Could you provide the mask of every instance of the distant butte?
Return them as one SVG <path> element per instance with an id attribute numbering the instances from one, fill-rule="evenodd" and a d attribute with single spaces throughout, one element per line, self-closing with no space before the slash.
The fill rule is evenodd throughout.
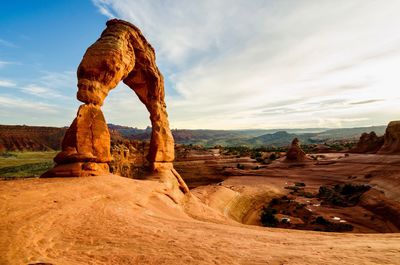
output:
<path id="1" fill-rule="evenodd" d="M 307 158 L 305 152 L 301 149 L 298 138 L 294 138 L 287 152 L 286 157 L 286 161 L 295 162 L 301 162 L 306 160 Z"/>

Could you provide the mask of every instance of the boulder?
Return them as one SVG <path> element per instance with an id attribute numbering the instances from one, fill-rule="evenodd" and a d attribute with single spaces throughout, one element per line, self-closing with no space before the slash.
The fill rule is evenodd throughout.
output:
<path id="1" fill-rule="evenodd" d="M 384 137 L 382 136 L 378 137 L 374 131 L 373 131 L 369 133 L 363 133 L 360 138 L 356 146 L 352 149 L 350 151 L 354 153 L 367 153 L 365 154 L 372 153 L 376 153 L 382 146 L 384 142 Z"/>

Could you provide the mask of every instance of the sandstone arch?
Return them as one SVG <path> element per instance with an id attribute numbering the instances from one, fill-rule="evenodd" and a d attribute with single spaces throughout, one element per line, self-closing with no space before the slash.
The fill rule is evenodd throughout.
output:
<path id="1" fill-rule="evenodd" d="M 154 49 L 146 40 L 139 29 L 128 22 L 116 19 L 107 21 L 107 26 L 97 41 L 88 48 L 77 70 L 78 84 L 77 99 L 84 103 L 79 108 L 77 116 L 65 134 L 62 144 L 62 150 L 54 159 L 57 165 L 51 170 L 45 173 L 42 177 L 87 176 L 108 173 L 108 163 L 111 159 L 110 150 L 110 135 L 101 108 L 108 93 L 121 81 L 128 85 L 137 95 L 149 112 L 152 126 L 152 132 L 148 159 L 154 172 L 172 172 L 182 189 L 187 190 L 186 185 L 172 166 L 174 158 L 174 141 L 169 126 L 168 117 L 166 109 L 163 77 L 156 65 Z"/>

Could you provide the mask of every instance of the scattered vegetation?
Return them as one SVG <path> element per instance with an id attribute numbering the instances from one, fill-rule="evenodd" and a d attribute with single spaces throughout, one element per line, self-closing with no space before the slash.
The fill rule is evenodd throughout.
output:
<path id="1" fill-rule="evenodd" d="M 53 166 L 53 159 L 57 152 L 53 151 L 51 152 L 13 152 L 3 153 L 0 157 L 0 177 L 5 178 L 32 177 L 39 176 Z"/>
<path id="2" fill-rule="evenodd" d="M 359 202 L 360 196 L 371 188 L 369 185 L 359 184 L 345 183 L 347 184 L 338 184 L 334 186 L 321 186 L 317 195 L 317 197 L 321 199 L 323 204 L 328 204 L 336 206 L 344 207 L 348 207 L 355 206 Z"/>
<path id="3" fill-rule="evenodd" d="M 263 226 L 270 227 L 290 228 L 293 229 L 308 230 L 332 232 L 344 232 L 353 230 L 353 226 L 351 224 L 336 222 L 332 222 L 326 219 L 322 216 L 315 215 L 314 213 L 307 209 L 306 205 L 295 201 L 286 196 L 282 196 L 284 197 L 272 199 L 269 204 L 263 207 L 260 215 L 260 219 Z"/>
<path id="4" fill-rule="evenodd" d="M 305 183 L 301 182 L 295 182 L 293 186 L 286 186 L 285 189 L 287 189 L 291 190 L 290 194 L 293 195 L 309 198 L 314 198 L 315 196 L 313 193 L 305 191 L 304 189 L 306 185 Z"/>
<path id="5" fill-rule="evenodd" d="M 315 231 L 336 232 L 341 232 L 352 231 L 354 227 L 350 224 L 344 223 L 338 223 L 332 222 L 328 220 L 321 216 L 319 216 L 311 223 L 314 224 L 315 224 L 323 226 L 323 229 L 320 228 L 322 227 L 315 227 L 314 230 Z"/>
<path id="6" fill-rule="evenodd" d="M 242 164 L 238 163 L 236 167 L 239 169 L 244 170 L 245 168 L 246 167 Z"/>
<path id="7" fill-rule="evenodd" d="M 307 185 L 305 183 L 301 182 L 295 182 L 295 186 L 298 187 L 304 187 Z"/>
<path id="8" fill-rule="evenodd" d="M 43 162 L 39 163 L 25 164 L 23 165 L 0 168 L 0 177 L 8 178 L 29 177 L 37 177 L 54 166 L 54 162 Z"/>
<path id="9" fill-rule="evenodd" d="M 270 227 L 275 227 L 278 225 L 279 221 L 275 216 L 275 215 L 277 212 L 277 210 L 273 208 L 266 208 L 264 207 L 262 212 L 261 213 L 261 224 L 262 222 L 263 226 Z"/>
<path id="10" fill-rule="evenodd" d="M 4 158 L 17 157 L 17 155 L 13 153 L 6 152 L 4 153 L 0 153 L 0 158 Z"/>
<path id="11" fill-rule="evenodd" d="M 268 159 L 273 160 L 274 160 L 280 157 L 279 153 L 282 152 L 286 152 L 288 148 L 266 147 L 259 147 L 253 148 L 246 146 L 232 146 L 230 147 L 223 147 L 223 154 L 228 155 L 234 155 L 238 157 L 242 157 L 249 156 L 253 159 L 255 159 L 259 162 L 261 162 L 265 159 L 264 154 L 265 153 L 274 153 L 269 155 Z"/>

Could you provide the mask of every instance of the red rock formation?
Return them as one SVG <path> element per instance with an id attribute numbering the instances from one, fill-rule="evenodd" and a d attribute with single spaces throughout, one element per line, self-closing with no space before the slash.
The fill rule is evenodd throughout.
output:
<path id="1" fill-rule="evenodd" d="M 384 143 L 378 153 L 381 154 L 395 154 L 400 153 L 400 121 L 391 121 L 388 125 L 385 132 L 384 139 Z"/>
<path id="2" fill-rule="evenodd" d="M 351 151 L 351 152 L 358 153 L 375 153 L 382 147 L 384 140 L 383 136 L 379 137 L 378 137 L 374 131 L 373 131 L 369 133 L 363 133 L 360 138 L 356 146 Z"/>
<path id="3" fill-rule="evenodd" d="M 300 147 L 298 138 L 294 138 L 289 149 L 286 154 L 286 161 L 295 162 L 300 162 L 306 160 L 306 155 L 304 151 Z"/>
<path id="4" fill-rule="evenodd" d="M 114 19 L 107 22 L 107 27 L 96 42 L 88 48 L 77 70 L 78 82 L 77 98 L 86 104 L 80 107 L 77 117 L 65 136 L 61 152 L 55 159 L 57 165 L 62 165 L 74 163 L 74 170 L 71 174 L 80 176 L 102 174 L 105 169 L 104 163 L 110 161 L 109 149 L 110 145 L 109 133 L 100 108 L 109 92 L 121 81 L 128 85 L 137 95 L 149 112 L 152 125 L 152 132 L 148 159 L 154 172 L 157 173 L 157 178 L 171 178 L 175 179 L 176 184 L 186 192 L 188 191 L 187 186 L 173 168 L 172 162 L 174 158 L 174 141 L 170 130 L 164 97 L 164 84 L 163 77 L 156 65 L 154 50 L 144 37 L 138 28 L 131 24 L 121 20 Z M 44 176 L 57 176 L 59 166 Z M 96 173 L 93 164 L 98 162 L 100 171 Z M 91 163 L 89 167 L 89 173 L 85 172 L 87 163 Z M 81 173 L 76 174 L 77 170 L 81 166 Z M 65 169 L 60 171 L 64 176 Z"/>

